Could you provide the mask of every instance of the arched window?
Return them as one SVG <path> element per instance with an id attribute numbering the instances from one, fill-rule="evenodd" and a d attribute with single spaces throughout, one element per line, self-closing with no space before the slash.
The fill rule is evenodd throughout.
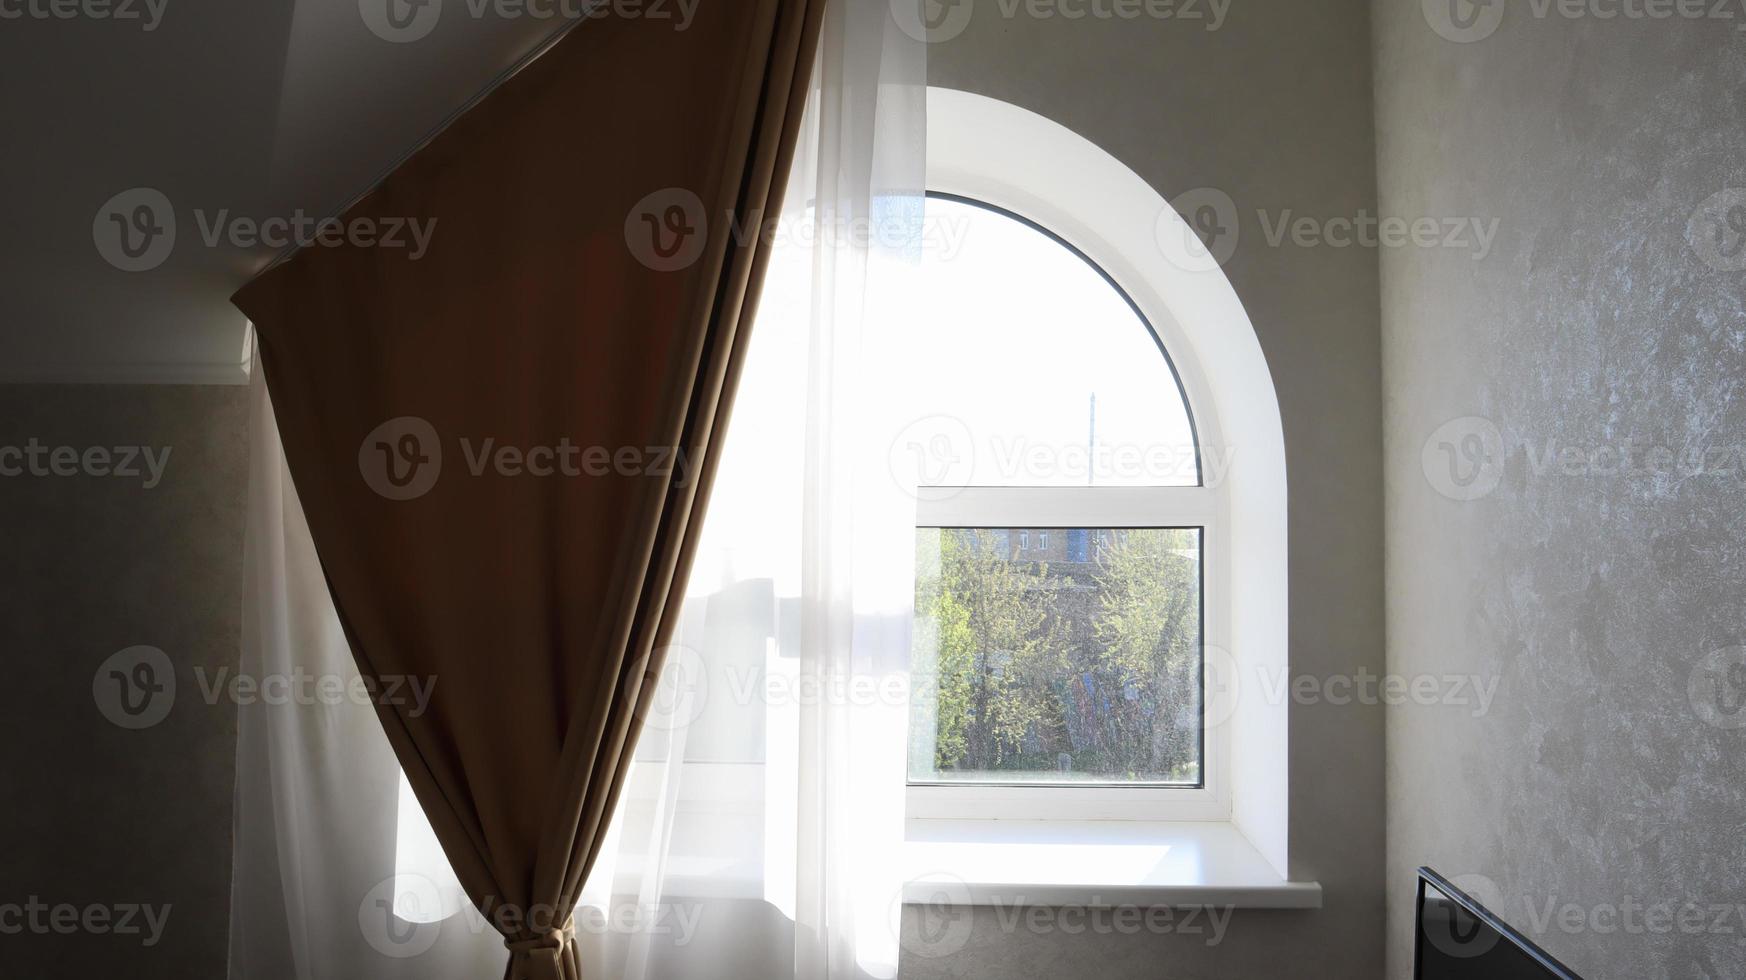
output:
<path id="1" fill-rule="evenodd" d="M 1285 491 L 1282 430 L 1270 377 L 1253 330 L 1222 271 L 1214 263 L 1179 261 L 1188 224 L 1133 171 L 1084 139 L 1026 110 L 968 93 L 933 89 L 929 100 L 929 195 L 923 264 L 905 312 L 924 328 L 910 387 L 931 418 L 914 443 L 923 486 L 916 512 L 916 643 L 909 747 L 910 817 L 1233 821 L 1282 874 L 1285 870 L 1285 704 L 1254 679 L 1285 678 Z"/>
<path id="2" fill-rule="evenodd" d="M 1129 296 L 1091 258 L 1031 220 L 984 201 L 937 191 L 928 197 L 923 257 L 904 310 L 926 350 L 913 352 L 912 397 L 954 448 L 950 454 L 925 453 L 917 521 L 917 620 L 909 760 L 912 812 L 950 816 L 1107 815 L 1112 806 L 1214 810 L 1203 700 L 1205 616 L 1204 550 L 1217 533 L 1189 402 L 1163 343 Z M 1065 787 L 1099 791 L 1072 794 L 1037 792 Z"/>

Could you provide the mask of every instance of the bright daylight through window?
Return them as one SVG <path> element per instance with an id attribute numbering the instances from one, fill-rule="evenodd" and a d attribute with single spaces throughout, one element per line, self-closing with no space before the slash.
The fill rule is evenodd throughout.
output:
<path id="1" fill-rule="evenodd" d="M 936 417 L 952 420 L 954 454 L 918 454 L 923 485 L 916 534 L 916 617 L 908 771 L 912 786 L 993 787 L 1100 786 L 1202 788 L 1207 755 L 1203 707 L 1205 572 L 1211 516 L 1197 508 L 1171 506 L 1203 482 L 1192 416 L 1172 365 L 1150 326 L 1113 282 L 1078 251 L 1020 217 L 971 201 L 939 195 L 929 197 L 927 243 L 915 300 L 929 349 L 916 359 L 912 388 Z"/>

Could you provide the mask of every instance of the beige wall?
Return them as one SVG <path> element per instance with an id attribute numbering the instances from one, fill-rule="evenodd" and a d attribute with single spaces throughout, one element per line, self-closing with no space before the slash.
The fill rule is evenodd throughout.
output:
<path id="1" fill-rule="evenodd" d="M 1388 726 L 1388 887 L 1399 896 L 1421 863 L 1466 880 L 1497 912 L 1587 977 L 1680 980 L 1746 976 L 1746 836 L 1746 734 L 1716 707 L 1716 693 L 1744 694 L 1727 679 L 1746 637 L 1746 484 L 1739 455 L 1746 431 L 1746 259 L 1720 262 L 1712 224 L 1692 246 L 1687 229 L 1713 194 L 1746 186 L 1746 39 L 1741 20 L 1573 20 L 1512 3 L 1487 38 L 1457 44 L 1432 30 L 1417 1 L 1376 2 L 1381 201 L 1385 211 L 1499 221 L 1496 249 L 1482 261 L 1441 249 L 1393 249 L 1384 254 L 1389 664 L 1401 674 L 1474 673 L 1498 683 L 1496 701 L 1482 717 L 1456 706 L 1391 709 Z M 1735 909 L 1690 935 L 1609 919 L 1630 905 Z M 1389 977 L 1411 976 L 1409 907 L 1390 904 Z M 1711 472 L 1656 472 L 1655 450 L 1716 449 Z M 1542 926 L 1553 911 L 1601 926 Z M 1639 453 L 1631 471 L 1619 471 L 1619 451 Z M 1741 246 L 1740 232 L 1726 231 L 1723 246 Z"/>
<path id="2" fill-rule="evenodd" d="M 1369 11 L 1353 0 L 1235 0 L 1212 32 L 1209 2 L 1175 7 L 1209 16 L 1200 20 L 1037 17 L 1029 4 L 981 0 L 957 35 L 931 46 L 930 82 L 1013 102 L 1069 127 L 1118 157 L 1167 198 L 1201 187 L 1220 188 L 1236 202 L 1242 221 L 1236 253 L 1225 268 L 1254 323 L 1274 376 L 1283 415 L 1290 485 L 1290 585 L 1292 673 L 1323 679 L 1382 671 L 1381 392 L 1376 252 L 1370 249 L 1269 243 L 1265 229 L 1286 213 L 1324 219 L 1375 211 Z M 1380 976 L 1382 964 L 1383 716 L 1380 707 L 1321 703 L 1291 707 L 1291 846 L 1294 877 L 1321 881 L 1327 906 L 1318 912 L 1238 912 L 1218 945 L 1207 935 L 1062 933 L 978 909 L 967 946 L 945 957 L 906 956 L 906 978 L 1272 978 L 1283 974 L 1341 980 Z M 1397 887 L 1390 900 L 1410 901 Z"/>

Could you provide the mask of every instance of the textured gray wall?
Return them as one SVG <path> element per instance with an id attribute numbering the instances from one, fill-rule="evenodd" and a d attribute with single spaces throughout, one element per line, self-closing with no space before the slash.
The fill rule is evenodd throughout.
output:
<path id="1" fill-rule="evenodd" d="M 1362 0 L 1245 0 L 1154 5 L 1200 18 L 1064 17 L 1065 10 L 1118 10 L 1120 5 L 1044 4 L 1055 16 L 1033 16 L 1030 4 L 979 0 L 959 34 L 931 46 L 930 82 L 1023 105 L 1074 130 L 1121 159 L 1168 199 L 1197 188 L 1214 187 L 1231 196 L 1241 216 L 1236 252 L 1225 268 L 1256 327 L 1276 383 L 1284 421 L 1290 489 L 1290 642 L 1293 674 L 1324 681 L 1382 671 L 1381 394 L 1376 250 L 1268 240 L 1267 228 L 1284 218 L 1349 219 L 1376 211 L 1369 13 Z M 1336 980 L 1379 977 L 1383 958 L 1383 714 L 1380 706 L 1322 701 L 1291 705 L 1291 846 L 1294 877 L 1322 882 L 1327 906 L 1318 912 L 1238 912 L 1217 946 L 1208 934 L 1039 931 L 978 909 L 966 947 L 945 957 L 906 956 L 906 978 L 1272 978 L 1282 974 Z M 1224 12 L 1217 30 L 1210 30 L 1215 5 Z"/>
<path id="2" fill-rule="evenodd" d="M 1400 674 L 1476 673 L 1498 680 L 1497 700 L 1482 717 L 1462 706 L 1392 708 L 1388 724 L 1388 887 L 1398 899 L 1421 863 L 1461 877 L 1502 915 L 1589 978 L 1700 980 L 1746 975 L 1746 732 L 1737 699 L 1746 695 L 1746 609 L 1746 475 L 1746 300 L 1746 195 L 1712 197 L 1746 184 L 1746 10 L 1727 8 L 1728 20 L 1537 18 L 1529 4 L 1498 6 L 1463 44 L 1445 38 L 1413 0 L 1375 3 L 1381 207 L 1388 212 L 1500 219 L 1496 248 L 1483 262 L 1446 249 L 1386 249 L 1382 262 L 1386 399 L 1389 667 Z M 1390 902 L 1389 977 L 1410 976 L 1409 906 Z M 1690 903 L 1709 913 L 1697 932 L 1664 918 Z"/>
<path id="3" fill-rule="evenodd" d="M 171 450 L 159 484 L 118 476 L 0 476 L 0 541 L 6 544 L 0 584 L 0 653 L 8 670 L 0 691 L 0 842 L 0 906 L 19 906 L 37 925 L 13 912 L 0 915 L 0 977 L 222 977 L 226 970 L 235 708 L 202 699 L 196 669 L 211 673 L 238 662 L 246 469 L 246 388 L 5 386 L 0 388 L 0 446 L 111 447 L 140 445 Z M 130 731 L 109 722 L 98 708 L 93 676 L 111 655 L 140 644 L 160 648 L 174 667 L 177 684 L 172 710 L 154 726 Z M 33 899 L 48 906 L 107 909 L 101 933 L 58 931 L 54 913 L 24 910 Z M 118 932 L 125 905 L 169 906 L 159 939 Z"/>

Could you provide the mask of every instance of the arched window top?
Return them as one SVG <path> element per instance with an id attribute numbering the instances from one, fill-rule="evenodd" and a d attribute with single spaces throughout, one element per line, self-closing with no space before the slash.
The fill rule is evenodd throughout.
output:
<path id="1" fill-rule="evenodd" d="M 1201 484 L 1192 414 L 1174 368 L 1154 330 L 1127 295 L 1085 255 L 1041 227 L 999 207 L 956 195 L 938 193 L 928 196 L 923 261 L 905 310 L 920 338 L 910 381 L 923 412 L 961 422 L 973 456 L 970 466 L 952 476 L 970 487 L 1193 486 Z"/>

